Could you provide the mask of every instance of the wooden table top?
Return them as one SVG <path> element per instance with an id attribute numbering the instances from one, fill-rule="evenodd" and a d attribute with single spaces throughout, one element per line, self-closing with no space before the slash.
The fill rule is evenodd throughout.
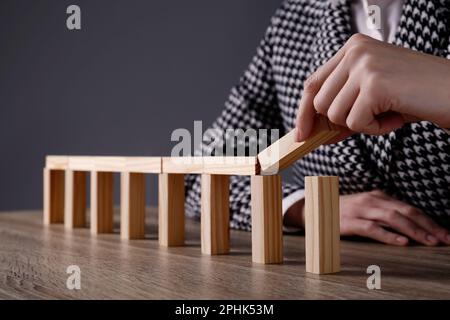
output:
<path id="1" fill-rule="evenodd" d="M 368 242 L 342 241 L 342 272 L 335 275 L 314 275 L 305 273 L 304 246 L 304 236 L 284 235 L 285 262 L 281 265 L 260 265 L 251 263 L 251 234 L 247 232 L 231 231 L 231 254 L 224 256 L 203 256 L 200 251 L 200 235 L 198 222 L 186 219 L 186 247 L 160 248 L 157 239 L 156 210 L 149 209 L 147 213 L 147 240 L 120 241 L 117 224 L 115 234 L 91 236 L 88 228 L 66 231 L 62 225 L 42 226 L 42 213 L 38 211 L 0 213 L 0 299 L 51 299 L 55 298 L 106 299 L 110 298 L 123 299 L 303 299 L 359 299 L 450 298 L 450 247 L 394 247 Z M 67 290 L 66 283 L 68 276 L 65 269 L 70 265 L 78 265 L 81 270 L 81 290 Z M 369 290 L 366 285 L 367 277 L 366 270 L 369 265 L 378 265 L 381 269 L 381 290 Z"/>

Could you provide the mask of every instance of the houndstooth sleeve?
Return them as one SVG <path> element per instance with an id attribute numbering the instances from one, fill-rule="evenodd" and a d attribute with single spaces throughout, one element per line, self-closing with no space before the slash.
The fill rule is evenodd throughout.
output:
<path id="1" fill-rule="evenodd" d="M 220 130 L 233 129 L 240 129 L 245 130 L 250 129 L 279 129 L 280 137 L 284 132 L 280 111 L 277 101 L 272 73 L 271 27 L 269 27 L 257 50 L 256 54 L 245 73 L 241 78 L 239 84 L 232 89 L 222 114 L 216 119 L 211 128 Z M 251 230 L 250 200 L 250 178 L 243 176 L 231 176 L 230 181 L 230 227 L 236 229 Z M 201 188 L 199 175 L 187 175 L 186 180 L 186 211 L 189 216 L 200 217 L 200 196 Z M 283 188 L 284 197 L 289 195 L 302 187 L 284 183 Z M 211 151 L 210 146 L 202 144 L 201 148 L 196 150 L 196 155 L 201 155 Z M 246 154 L 248 155 L 248 141 L 245 141 Z M 208 130 L 204 137 L 208 138 Z"/>

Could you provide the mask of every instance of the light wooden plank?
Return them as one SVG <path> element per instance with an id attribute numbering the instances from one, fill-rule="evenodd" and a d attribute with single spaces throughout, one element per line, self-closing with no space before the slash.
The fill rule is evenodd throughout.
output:
<path id="1" fill-rule="evenodd" d="M 201 174 L 203 171 L 203 161 L 202 157 L 162 157 L 162 172 L 170 174 Z"/>
<path id="2" fill-rule="evenodd" d="M 80 171 L 119 172 L 152 173 L 194 174 L 239 175 L 254 175 L 259 174 L 259 166 L 257 157 L 121 157 L 99 156 L 46 156 L 46 167 L 53 169 Z"/>
<path id="3" fill-rule="evenodd" d="M 205 174 L 224 175 L 254 175 L 259 174 L 259 166 L 258 162 L 257 157 L 203 157 L 203 168 L 202 172 Z"/>
<path id="4" fill-rule="evenodd" d="M 223 175 L 215 175 L 203 174 L 201 178 L 201 245 L 202 253 L 209 255 L 225 254 L 229 253 L 229 176 Z"/>
<path id="5" fill-rule="evenodd" d="M 305 236 L 306 258 L 306 271 L 311 273 L 318 274 L 336 273 L 340 271 L 340 226 L 339 203 L 339 182 L 338 177 L 305 177 Z"/>
<path id="6" fill-rule="evenodd" d="M 162 172 L 167 173 L 194 174 L 198 174 L 233 175 L 254 175 L 259 173 L 259 167 L 256 157 L 163 157 L 162 162 Z"/>
<path id="7" fill-rule="evenodd" d="M 68 156 L 67 168 L 78 171 L 90 171 L 113 172 L 118 172 L 116 173 L 124 172 L 147 173 L 161 173 L 161 157 L 121 157 L 99 156 Z M 58 159 L 49 158 L 51 163 L 55 163 Z"/>
<path id="8" fill-rule="evenodd" d="M 90 229 L 92 234 L 109 233 L 113 233 L 113 207 L 114 203 L 113 190 L 113 173 L 109 172 L 103 172 L 91 171 L 91 199 L 90 218 L 91 227 Z"/>
<path id="9" fill-rule="evenodd" d="M 97 171 L 123 172 L 146 173 L 161 173 L 161 157 L 94 157 L 94 164 Z"/>
<path id="10" fill-rule="evenodd" d="M 340 133 L 336 126 L 329 124 L 327 119 L 322 117 L 318 117 L 312 135 L 305 142 L 296 142 L 296 130 L 294 129 L 280 139 L 258 154 L 258 159 L 261 169 L 261 174 L 266 175 L 276 174 L 280 171 L 288 167 L 301 158 L 320 146 L 328 142 L 334 138 Z"/>
<path id="11" fill-rule="evenodd" d="M 85 227 L 86 223 L 86 172 L 79 171 L 65 170 L 65 211 L 64 224 L 66 229 L 69 229 Z"/>
<path id="12" fill-rule="evenodd" d="M 251 176 L 251 205 L 252 227 L 252 258 L 253 262 L 266 264 L 283 263 L 283 257 L 282 217 L 282 193 L 281 178 L 278 174 L 273 176 Z"/>
<path id="13" fill-rule="evenodd" d="M 46 156 L 45 162 L 46 161 L 45 167 L 49 169 L 58 170 L 65 170 L 68 168 L 69 158 L 68 156 L 60 156 L 48 155 L 50 156 Z"/>
<path id="14" fill-rule="evenodd" d="M 138 173 L 122 172 L 121 175 L 121 214 L 120 233 L 122 239 L 143 239 L 145 236 L 145 175 L 142 173 Z"/>
<path id="15" fill-rule="evenodd" d="M 64 223 L 64 209 L 65 181 L 65 172 L 62 170 L 53 170 L 48 168 L 44 168 L 43 173 L 43 219 L 44 225 L 48 225 L 56 223 Z"/>
<path id="16" fill-rule="evenodd" d="M 159 175 L 159 188 L 158 192 L 159 196 L 159 224 L 158 228 L 159 234 L 159 242 L 161 246 L 169 247 L 174 246 L 184 246 L 185 230 L 185 212 L 184 208 L 185 196 L 184 174 L 170 174 L 164 173 Z"/>
<path id="17" fill-rule="evenodd" d="M 75 171 L 96 171 L 94 159 L 96 158 L 89 156 L 69 156 L 68 159 L 68 169 Z"/>

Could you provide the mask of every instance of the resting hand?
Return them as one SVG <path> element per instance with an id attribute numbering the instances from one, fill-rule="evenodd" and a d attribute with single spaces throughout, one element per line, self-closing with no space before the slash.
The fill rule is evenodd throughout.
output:
<path id="1" fill-rule="evenodd" d="M 448 231 L 438 225 L 429 217 L 420 210 L 414 207 L 393 198 L 378 190 L 362 193 L 350 195 L 340 196 L 340 225 L 341 235 L 346 236 L 360 236 L 370 238 L 390 245 L 405 246 L 412 240 L 424 245 L 433 246 L 441 243 L 450 245 L 450 236 Z M 285 225 L 297 227 L 304 226 L 304 207 L 303 202 L 299 202 L 286 213 L 284 220 Z"/>

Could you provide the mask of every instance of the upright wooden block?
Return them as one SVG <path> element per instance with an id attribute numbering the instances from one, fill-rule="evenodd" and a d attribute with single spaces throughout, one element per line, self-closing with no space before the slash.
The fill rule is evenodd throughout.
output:
<path id="1" fill-rule="evenodd" d="M 338 177 L 305 177 L 305 236 L 306 258 L 306 271 L 311 273 L 318 274 L 335 273 L 340 271 L 340 225 L 339 202 L 339 182 Z"/>
<path id="2" fill-rule="evenodd" d="M 44 210 L 43 219 L 44 225 L 49 225 L 55 223 L 64 223 L 64 206 L 65 172 L 62 170 L 52 170 L 44 167 L 43 176 L 43 212 Z"/>
<path id="3" fill-rule="evenodd" d="M 65 170 L 65 209 L 64 224 L 66 229 L 70 229 L 84 227 L 86 223 L 86 172 L 82 171 Z"/>
<path id="4" fill-rule="evenodd" d="M 113 189 L 113 172 L 103 172 L 91 171 L 91 201 L 90 218 L 91 227 L 90 229 L 92 234 L 109 233 L 113 233 L 113 208 L 114 204 Z"/>
<path id="5" fill-rule="evenodd" d="M 184 213 L 185 191 L 184 178 L 184 174 L 170 174 L 164 173 L 159 175 L 159 224 L 158 228 L 159 232 L 159 242 L 161 246 L 180 246 L 184 245 L 185 222 Z"/>
<path id="6" fill-rule="evenodd" d="M 273 176 L 251 176 L 251 204 L 252 226 L 252 256 L 253 262 L 267 264 L 282 263 L 283 259 L 282 217 L 282 193 L 281 178 L 278 174 Z"/>
<path id="7" fill-rule="evenodd" d="M 145 237 L 145 175 L 142 173 L 121 172 L 121 220 L 120 224 L 121 236 L 122 239 L 141 239 Z"/>
<path id="8" fill-rule="evenodd" d="M 229 176 L 223 175 L 215 175 L 203 174 L 201 178 L 201 245 L 202 253 L 210 255 L 225 254 L 229 253 Z"/>

